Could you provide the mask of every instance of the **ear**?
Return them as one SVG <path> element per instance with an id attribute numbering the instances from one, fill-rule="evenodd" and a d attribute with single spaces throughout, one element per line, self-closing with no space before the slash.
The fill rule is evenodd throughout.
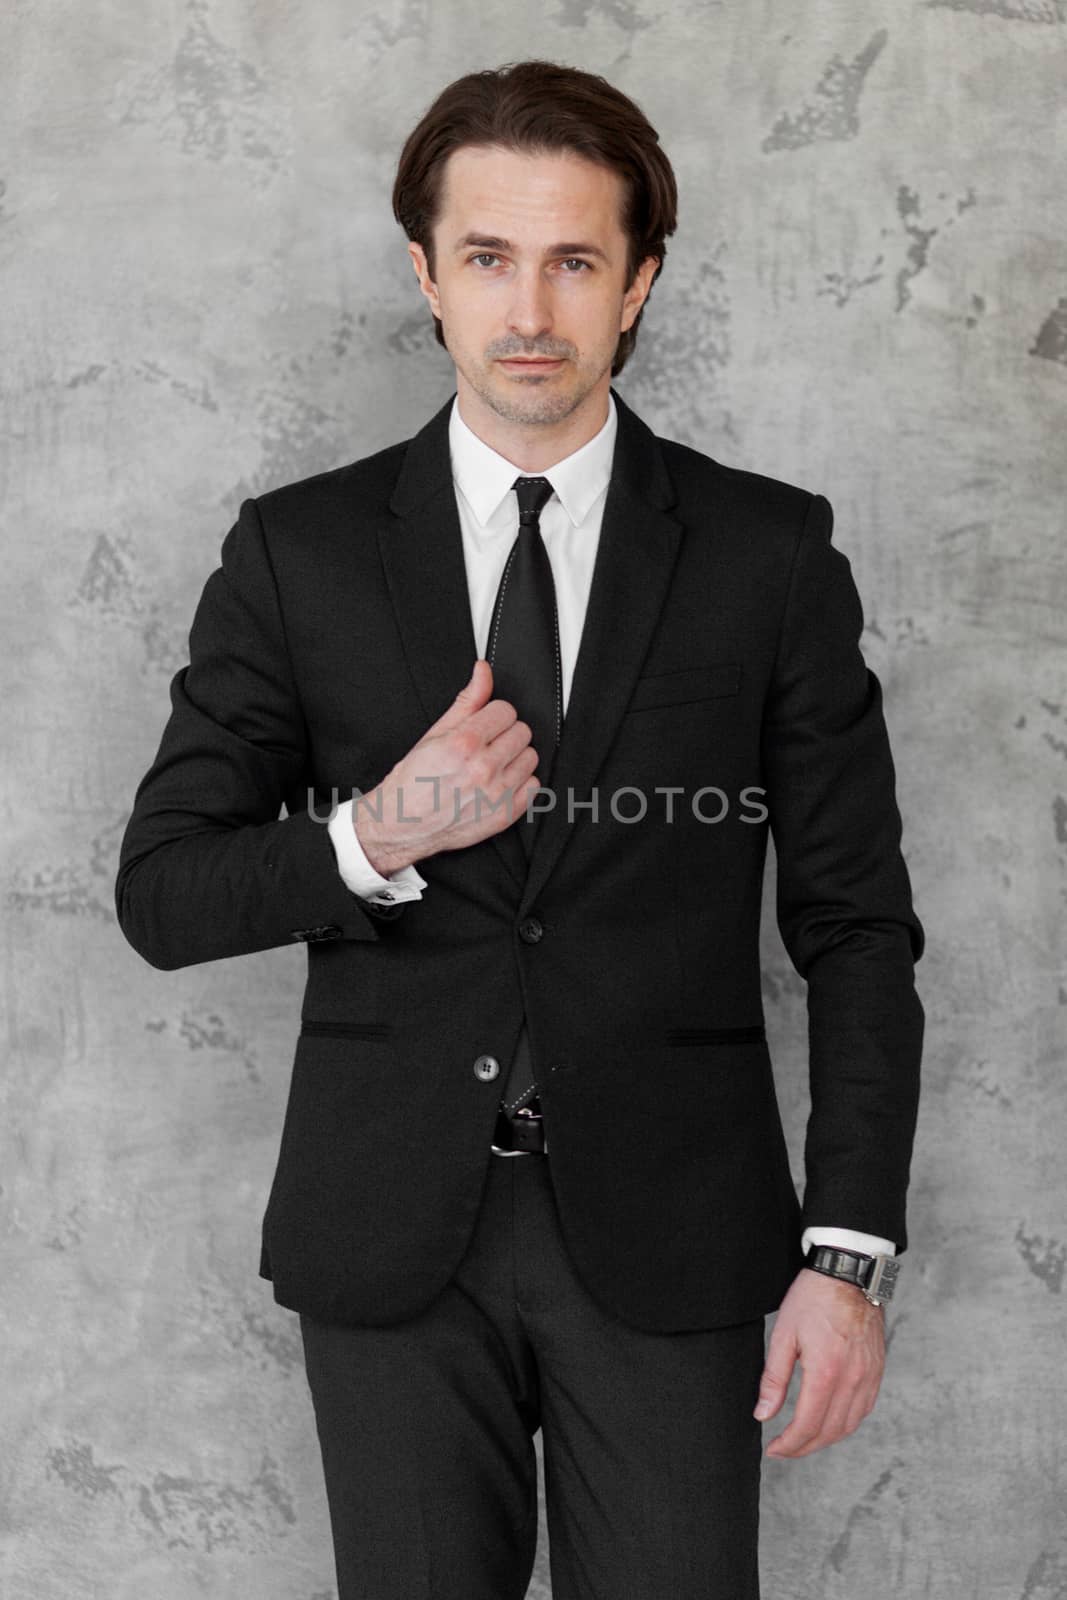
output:
<path id="1" fill-rule="evenodd" d="M 620 332 L 628 331 L 641 309 L 651 287 L 653 278 L 660 263 L 657 256 L 647 256 L 638 267 L 633 283 L 625 294 L 621 319 Z"/>
<path id="2" fill-rule="evenodd" d="M 440 318 L 441 312 L 437 290 L 430 276 L 425 254 L 421 244 L 409 240 L 408 249 L 419 283 L 420 289 L 428 301 L 435 315 Z"/>

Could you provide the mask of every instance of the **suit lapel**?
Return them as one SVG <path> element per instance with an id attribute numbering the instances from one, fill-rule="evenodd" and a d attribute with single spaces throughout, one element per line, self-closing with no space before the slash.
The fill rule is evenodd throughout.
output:
<path id="1" fill-rule="evenodd" d="M 612 389 L 619 417 L 614 456 L 585 621 L 551 782 L 556 805 L 539 816 L 529 864 L 514 824 L 491 837 L 505 866 L 522 890 L 521 915 L 533 902 L 550 875 L 574 827 L 588 823 L 589 810 L 578 811 L 576 822 L 568 822 L 568 797 L 587 800 L 630 697 L 668 590 L 683 531 L 682 523 L 665 512 L 677 500 L 656 437 Z M 477 653 L 448 442 L 451 397 L 409 443 L 390 504 L 398 520 L 379 532 L 381 559 L 409 665 L 428 723 L 439 718 L 468 679 Z"/>

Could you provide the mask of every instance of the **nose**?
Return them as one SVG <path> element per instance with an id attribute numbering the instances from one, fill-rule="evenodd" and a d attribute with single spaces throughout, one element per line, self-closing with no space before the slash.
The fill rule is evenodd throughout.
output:
<path id="1" fill-rule="evenodd" d="M 513 281 L 513 289 L 508 318 L 509 330 L 526 340 L 535 340 L 552 328 L 551 290 L 540 271 L 533 268 L 517 272 Z M 523 354 L 534 354 L 531 350 Z"/>

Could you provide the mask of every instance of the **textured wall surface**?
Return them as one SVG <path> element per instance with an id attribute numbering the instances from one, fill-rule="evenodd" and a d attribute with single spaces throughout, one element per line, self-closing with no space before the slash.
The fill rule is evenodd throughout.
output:
<path id="1" fill-rule="evenodd" d="M 1062 0 L 905 0 L 901 5 L 591 1 L 509 16 L 468 0 L 282 6 L 274 0 L 90 6 L 19 0 L 6 9 L 0 79 L 0 265 L 2 289 L 4 1064 L 0 1129 L 0 1589 L 13 1600 L 331 1599 L 335 1592 L 328 1523 L 297 1322 L 257 1276 L 260 1223 L 281 1126 L 305 960 L 296 948 L 172 973 L 153 972 L 125 945 L 112 911 L 116 850 L 136 782 L 154 754 L 196 600 L 242 497 L 366 454 L 414 431 L 451 392 L 453 371 L 433 332 L 387 198 L 400 142 L 439 88 L 464 71 L 538 53 L 604 73 L 639 100 L 658 128 L 680 179 L 681 221 L 620 390 L 658 432 L 828 495 L 866 606 L 865 650 L 885 689 L 911 871 L 929 945 L 918 975 L 928 1018 L 925 1081 L 909 1208 L 910 1230 L 879 1407 L 851 1439 L 806 1459 L 764 1462 L 762 1562 L 766 1600 L 1064 1599 L 1067 1594 L 1064 1444 L 1067 780 L 1063 408 L 1067 393 L 1067 253 L 1063 230 L 1067 8 Z M 806 1095 L 804 991 L 769 919 L 764 932 L 767 1020 L 799 1188 Z M 549 1595 L 545 1526 L 531 1595 Z"/>

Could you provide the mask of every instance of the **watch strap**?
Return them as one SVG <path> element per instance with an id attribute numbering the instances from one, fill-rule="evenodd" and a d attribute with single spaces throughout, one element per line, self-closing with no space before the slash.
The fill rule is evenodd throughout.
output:
<path id="1" fill-rule="evenodd" d="M 900 1265 L 896 1258 L 881 1253 L 870 1255 L 831 1245 L 817 1244 L 811 1246 L 805 1257 L 805 1265 L 811 1269 L 856 1285 L 871 1303 L 877 1305 L 889 1300 L 893 1294 Z"/>

